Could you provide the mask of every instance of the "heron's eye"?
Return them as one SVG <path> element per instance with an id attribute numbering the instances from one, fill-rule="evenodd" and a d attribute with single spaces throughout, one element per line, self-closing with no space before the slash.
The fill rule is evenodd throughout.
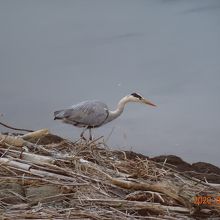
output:
<path id="1" fill-rule="evenodd" d="M 135 96 L 133 97 L 140 99 L 138 100 L 142 100 L 142 97 L 136 93 L 133 93 L 130 95 Z"/>

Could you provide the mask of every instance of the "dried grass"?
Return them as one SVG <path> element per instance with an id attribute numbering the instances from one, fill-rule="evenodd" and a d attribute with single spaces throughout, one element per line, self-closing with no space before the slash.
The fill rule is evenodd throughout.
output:
<path id="1" fill-rule="evenodd" d="M 126 152 L 112 150 L 99 138 L 93 141 L 85 141 L 80 139 L 73 143 L 48 133 L 48 130 L 39 130 L 41 131 L 32 132 L 23 136 L 7 135 L 0 134 L 0 209 L 1 219 L 53 219 L 127 219 L 183 219 L 208 218 L 217 219 L 220 215 L 220 204 L 213 200 L 211 204 L 205 204 L 195 205 L 193 202 L 195 196 L 202 195 L 203 197 L 212 195 L 212 199 L 220 197 L 218 184 L 212 185 L 189 177 L 167 166 L 166 161 L 163 163 L 157 163 L 147 159 L 141 159 L 137 155 L 132 158 L 128 159 Z"/>

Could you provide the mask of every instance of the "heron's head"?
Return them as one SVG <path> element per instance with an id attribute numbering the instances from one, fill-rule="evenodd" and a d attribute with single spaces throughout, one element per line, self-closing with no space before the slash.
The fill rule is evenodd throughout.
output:
<path id="1" fill-rule="evenodd" d="M 128 96 L 129 101 L 141 103 L 149 105 L 156 107 L 157 106 L 148 100 L 144 98 L 144 97 L 137 93 L 133 93 Z"/>

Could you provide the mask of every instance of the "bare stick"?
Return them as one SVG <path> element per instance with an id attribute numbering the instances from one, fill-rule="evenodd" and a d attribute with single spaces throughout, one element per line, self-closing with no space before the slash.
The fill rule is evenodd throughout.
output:
<path id="1" fill-rule="evenodd" d="M 134 210 L 148 209 L 148 210 L 161 213 L 164 212 L 171 211 L 183 213 L 190 213 L 190 210 L 187 208 L 175 206 L 168 206 L 162 205 L 159 203 L 145 202 L 133 201 L 129 201 L 117 199 L 93 199 L 88 198 L 84 199 L 81 199 L 81 201 L 86 202 L 92 202 L 93 204 L 95 203 L 103 206 L 114 207 L 118 208 L 120 210 L 127 210 L 132 208 Z"/>
<path id="2" fill-rule="evenodd" d="M 32 132 L 33 132 L 33 130 L 25 129 L 16 128 L 8 125 L 1 122 L 0 123 L 1 125 L 10 129 L 19 131 Z"/>

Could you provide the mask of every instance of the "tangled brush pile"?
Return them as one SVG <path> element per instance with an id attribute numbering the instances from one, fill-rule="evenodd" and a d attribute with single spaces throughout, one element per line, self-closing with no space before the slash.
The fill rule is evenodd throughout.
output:
<path id="1" fill-rule="evenodd" d="M 204 218 L 217 219 L 220 215 L 220 203 L 215 199 L 220 198 L 219 190 L 220 185 L 208 183 L 188 176 L 183 173 L 177 171 L 165 161 L 161 163 L 124 151 L 112 150 L 103 142 L 101 138 L 91 141 L 78 140 L 74 143 L 49 133 L 44 129 L 22 135 L 0 134 L 0 214 L 2 219 L 24 219 L 28 218 L 49 219 L 98 219 L 102 220 L 117 219 L 186 219 Z M 196 202 L 196 198 L 210 198 L 206 201 Z"/>

